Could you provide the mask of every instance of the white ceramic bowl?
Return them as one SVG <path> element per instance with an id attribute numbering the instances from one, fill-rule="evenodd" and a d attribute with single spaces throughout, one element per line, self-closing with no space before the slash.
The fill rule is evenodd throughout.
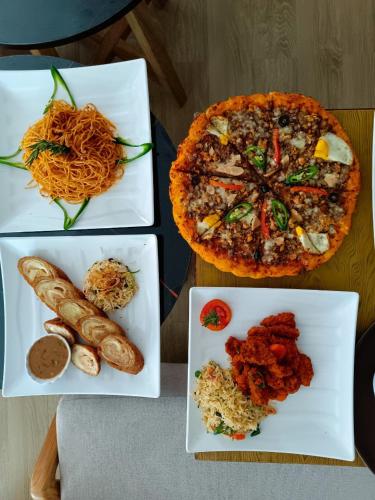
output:
<path id="1" fill-rule="evenodd" d="M 29 364 L 29 357 L 32 347 L 44 337 L 41 337 L 34 342 L 30 347 L 27 354 L 26 361 L 26 365 L 27 371 L 30 377 L 37 382 L 42 384 L 47 383 L 51 383 L 55 381 L 61 377 L 65 372 L 70 364 L 71 358 L 71 350 L 69 345 L 66 339 L 61 336 L 57 334 L 48 334 L 48 337 L 57 337 L 65 346 L 67 350 L 68 355 L 67 360 L 64 366 L 60 372 L 55 377 L 47 379 L 42 379 L 36 376 L 31 370 Z"/>

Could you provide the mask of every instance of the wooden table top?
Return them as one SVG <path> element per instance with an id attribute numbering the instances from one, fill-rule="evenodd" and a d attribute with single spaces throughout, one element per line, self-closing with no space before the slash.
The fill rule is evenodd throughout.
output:
<path id="1" fill-rule="evenodd" d="M 299 276 L 279 278 L 268 278 L 257 280 L 249 278 L 240 278 L 228 273 L 224 273 L 197 257 L 196 262 L 196 286 L 221 286 L 312 289 L 316 289 L 340 291 L 355 291 L 359 293 L 360 299 L 357 328 L 358 337 L 368 328 L 375 318 L 375 289 L 373 285 L 375 279 L 374 237 L 372 221 L 372 197 L 371 193 L 372 179 L 372 135 L 374 110 L 332 110 L 333 114 L 337 117 L 350 137 L 354 148 L 359 158 L 361 169 L 361 190 L 358 200 L 357 209 L 354 215 L 350 232 L 337 253 L 330 261 L 314 271 Z M 304 464 L 365 466 L 357 453 L 353 462 L 301 455 L 261 452 L 207 452 L 194 455 L 199 460 L 252 462 L 297 463 Z"/>

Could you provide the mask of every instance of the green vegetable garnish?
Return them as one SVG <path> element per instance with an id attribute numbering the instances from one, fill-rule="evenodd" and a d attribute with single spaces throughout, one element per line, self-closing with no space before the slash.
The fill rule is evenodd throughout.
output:
<path id="1" fill-rule="evenodd" d="M 247 215 L 251 212 L 253 207 L 251 203 L 245 202 L 243 202 L 234 207 L 233 209 L 228 212 L 224 219 L 227 222 L 232 223 L 238 221 Z"/>
<path id="2" fill-rule="evenodd" d="M 122 145 L 129 147 L 138 147 L 143 148 L 141 152 L 135 156 L 131 158 L 124 158 L 120 160 L 119 159 L 119 163 L 129 163 L 143 156 L 149 152 L 153 147 L 153 143 L 146 143 L 138 145 L 135 145 L 128 142 L 123 138 L 119 136 L 115 138 L 115 142 Z"/>
<path id="3" fill-rule="evenodd" d="M 260 434 L 261 432 L 259 424 L 258 423 L 256 430 L 255 430 L 249 435 L 252 437 L 253 437 Z"/>
<path id="4" fill-rule="evenodd" d="M 212 324 L 216 326 L 219 324 L 219 319 L 220 319 L 216 311 L 213 308 L 204 318 L 204 320 L 202 326 L 206 326 L 205 327 L 210 324 Z"/>
<path id="5" fill-rule="evenodd" d="M 196 370 L 195 372 L 195 376 L 196 378 L 200 378 L 201 376 L 201 371 L 200 370 Z"/>
<path id="6" fill-rule="evenodd" d="M 60 84 L 67 93 L 70 99 L 72 106 L 77 110 L 77 106 L 73 96 L 69 88 L 66 83 L 61 74 L 55 66 L 51 66 L 51 69 L 50 69 L 54 84 L 53 92 L 44 110 L 43 114 L 47 113 L 51 106 L 53 101 L 55 98 L 58 88 Z"/>
<path id="7" fill-rule="evenodd" d="M 266 169 L 266 162 L 265 149 L 261 148 L 257 146 L 251 145 L 245 150 L 245 154 L 249 155 L 250 161 L 258 168 L 263 171 L 267 170 Z"/>
<path id="8" fill-rule="evenodd" d="M 228 426 L 224 424 L 224 421 L 221 421 L 220 423 L 215 429 L 213 433 L 216 435 L 221 434 L 229 435 L 229 436 L 235 433 L 235 431 Z"/>
<path id="9" fill-rule="evenodd" d="M 86 198 L 83 202 L 74 217 L 70 217 L 67 211 L 59 199 L 54 199 L 53 201 L 60 207 L 64 214 L 64 230 L 67 230 L 71 228 L 76 222 L 80 216 L 87 206 L 90 200 L 90 198 Z"/>
<path id="10" fill-rule="evenodd" d="M 25 170 L 28 170 L 22 162 L 14 162 L 8 161 L 11 159 L 15 157 L 22 151 L 20 147 L 16 152 L 10 155 L 0 157 L 0 163 L 8 166 Z"/>
<path id="11" fill-rule="evenodd" d="M 41 140 L 36 143 L 28 147 L 31 151 L 30 155 L 25 163 L 27 167 L 30 167 L 34 161 L 38 158 L 39 154 L 47 150 L 51 151 L 51 153 L 56 154 L 64 154 L 69 152 L 69 148 L 64 145 L 45 140 Z"/>
<path id="12" fill-rule="evenodd" d="M 284 231 L 287 229 L 288 225 L 289 218 L 289 214 L 288 210 L 284 204 L 278 200 L 273 199 L 271 203 L 274 220 L 279 228 Z"/>
<path id="13" fill-rule="evenodd" d="M 319 170 L 317 165 L 309 165 L 309 166 L 287 177 L 286 181 L 285 179 L 285 184 L 288 185 L 298 184 L 315 177 L 317 175 L 318 171 Z"/>

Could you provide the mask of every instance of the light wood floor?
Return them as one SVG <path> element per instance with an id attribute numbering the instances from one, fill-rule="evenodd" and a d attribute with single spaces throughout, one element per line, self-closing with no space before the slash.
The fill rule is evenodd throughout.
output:
<path id="1" fill-rule="evenodd" d="M 175 144 L 183 138 L 194 113 L 205 108 L 209 103 L 237 94 L 273 90 L 296 91 L 312 95 L 320 100 L 326 107 L 339 108 L 375 107 L 375 0 L 169 0 L 164 11 L 152 9 L 153 17 L 160 27 L 159 31 L 182 80 L 188 95 L 188 101 L 182 109 L 178 107 L 169 93 L 150 80 L 151 107 L 169 132 Z M 6 500 L 20 500 L 28 497 L 28 482 L 33 463 L 59 398 L 37 398 L 0 399 L 0 498 Z M 164 361 L 185 361 L 187 351 L 187 285 L 173 312 L 162 327 L 162 350 Z M 94 54 L 95 44 L 91 39 L 58 49 L 61 56 L 89 64 Z M 9 55 L 9 51 L 0 49 L 0 55 Z M 194 279 L 190 273 L 189 284 Z"/>

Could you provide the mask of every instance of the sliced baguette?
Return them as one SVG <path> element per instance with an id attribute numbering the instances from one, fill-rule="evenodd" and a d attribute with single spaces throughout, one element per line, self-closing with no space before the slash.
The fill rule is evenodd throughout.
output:
<path id="1" fill-rule="evenodd" d="M 52 279 L 56 278 L 60 278 L 68 280 L 68 278 L 64 272 L 59 268 L 55 266 L 47 261 L 39 257 L 35 256 L 27 256 L 19 259 L 17 266 L 20 273 L 29 284 L 34 287 L 41 279 L 51 278 Z"/>
<path id="2" fill-rule="evenodd" d="M 103 316 L 94 315 L 83 318 L 78 322 L 77 329 L 80 335 L 85 341 L 94 346 L 96 346 L 108 335 L 114 334 L 115 335 L 124 335 L 125 333 L 119 325 L 113 321 Z"/>
<path id="3" fill-rule="evenodd" d="M 72 348 L 71 360 L 74 365 L 79 369 L 85 373 L 91 376 L 97 376 L 100 371 L 100 360 L 96 350 L 94 347 L 89 346 L 81 344 L 74 344 Z"/>
<path id="4" fill-rule="evenodd" d="M 124 336 L 116 334 L 109 334 L 98 344 L 98 354 L 103 359 L 112 367 L 118 370 L 131 374 L 136 374 L 140 372 L 144 365 L 144 360 L 142 355 L 138 348 Z"/>
<path id="5" fill-rule="evenodd" d="M 96 316 L 102 316 L 103 314 L 101 310 L 96 307 L 96 306 L 85 299 L 67 298 L 59 302 L 56 307 L 58 316 L 66 323 L 79 332 L 78 325 L 79 321 L 86 317 L 95 315 Z"/>
<path id="6" fill-rule="evenodd" d="M 59 278 L 51 279 L 43 279 L 37 282 L 34 288 L 35 292 L 41 301 L 44 303 L 57 314 L 57 306 L 63 299 L 78 299 L 82 298 L 82 293 L 69 281 Z"/>
<path id="7" fill-rule="evenodd" d="M 63 337 L 67 340 L 70 345 L 72 345 L 76 342 L 75 333 L 73 329 L 69 326 L 64 323 L 60 318 L 53 318 L 55 319 L 48 320 L 44 322 L 44 328 L 48 334 L 57 334 Z"/>

